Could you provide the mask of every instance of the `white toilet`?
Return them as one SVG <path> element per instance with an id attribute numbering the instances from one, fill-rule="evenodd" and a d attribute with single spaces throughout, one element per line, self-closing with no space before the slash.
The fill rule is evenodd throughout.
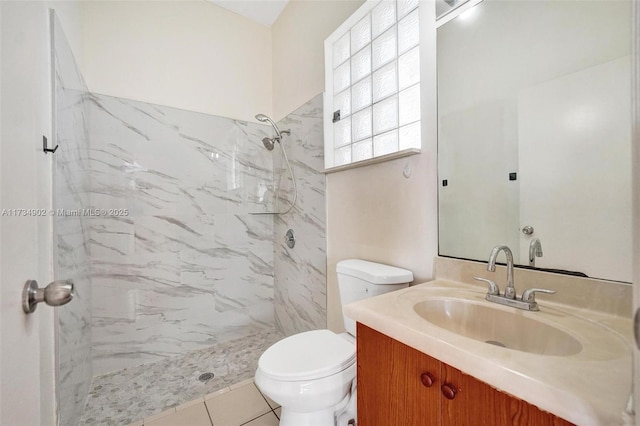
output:
<path id="1" fill-rule="evenodd" d="M 349 334 L 336 334 L 329 330 L 318 330 L 300 333 L 286 338 L 276 343 L 264 352 L 260 358 L 255 376 L 255 383 L 263 393 L 282 406 L 280 426 L 345 426 L 356 417 L 355 379 L 356 375 L 355 322 L 343 315 L 345 328 Z M 338 282 L 342 305 L 370 297 L 407 287 L 414 278 L 411 271 L 386 265 L 355 259 L 339 261 L 337 267 Z"/>

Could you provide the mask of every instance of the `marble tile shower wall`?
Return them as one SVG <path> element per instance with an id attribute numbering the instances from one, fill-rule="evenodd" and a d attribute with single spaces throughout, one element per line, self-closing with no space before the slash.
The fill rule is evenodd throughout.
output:
<path id="1" fill-rule="evenodd" d="M 60 425 L 73 425 L 78 423 L 89 391 L 92 377 L 91 336 L 91 298 L 89 228 L 88 217 L 79 214 L 89 203 L 89 191 L 88 156 L 89 146 L 88 93 L 86 85 L 77 67 L 71 50 L 59 23 L 52 12 L 52 48 L 55 79 L 54 83 L 55 139 L 51 142 L 58 143 L 59 147 L 54 156 L 54 207 L 59 210 L 54 219 L 56 247 L 54 260 L 56 279 L 72 279 L 76 288 L 73 302 L 57 309 L 57 372 L 56 377 Z"/>
<path id="2" fill-rule="evenodd" d="M 294 208 L 289 214 L 275 216 L 274 231 L 275 314 L 278 327 L 285 335 L 326 327 L 326 225 L 325 202 L 325 175 L 321 173 L 324 168 L 323 125 L 323 104 L 322 95 L 318 95 L 279 122 L 278 126 L 282 129 L 291 129 L 291 136 L 285 136 L 282 142 L 286 147 L 296 180 L 298 197 Z M 274 150 L 274 167 L 276 178 L 281 175 L 281 183 L 278 204 L 282 212 L 293 199 L 293 187 L 289 173 L 283 161 L 278 147 L 278 153 Z M 293 229 L 297 241 L 295 247 L 291 249 L 283 242 L 287 229 Z"/>
<path id="3" fill-rule="evenodd" d="M 90 228 L 93 292 L 93 367 L 96 375 L 203 348 L 221 342 L 274 328 L 274 286 L 273 215 L 251 215 L 251 213 L 273 209 L 273 160 L 260 141 L 270 130 L 266 126 L 101 95 L 91 95 L 91 204 L 93 208 L 112 210 L 106 216 L 92 219 Z"/>

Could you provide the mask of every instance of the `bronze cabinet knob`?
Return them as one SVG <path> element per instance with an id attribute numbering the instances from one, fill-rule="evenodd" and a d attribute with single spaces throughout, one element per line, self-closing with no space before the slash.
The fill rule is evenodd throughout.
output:
<path id="1" fill-rule="evenodd" d="M 432 374 L 428 372 L 426 372 L 420 375 L 422 384 L 426 387 L 431 387 L 434 383 L 436 381 Z"/>
<path id="2" fill-rule="evenodd" d="M 454 399 L 457 393 L 457 390 L 454 385 L 447 383 L 446 383 L 442 385 L 441 389 L 442 393 L 447 399 L 452 400 Z"/>

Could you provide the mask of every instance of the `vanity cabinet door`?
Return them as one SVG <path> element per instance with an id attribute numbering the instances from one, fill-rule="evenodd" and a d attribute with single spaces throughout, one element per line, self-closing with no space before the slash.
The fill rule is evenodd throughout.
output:
<path id="1" fill-rule="evenodd" d="M 442 362 L 442 426 L 478 425 L 497 426 L 532 426 L 563 426 L 572 424 L 521 400 L 498 390 Z"/>
<path id="2" fill-rule="evenodd" d="M 440 362 L 424 354 L 359 323 L 357 323 L 357 382 L 358 426 L 392 426 L 405 425 L 436 426 L 441 424 Z"/>

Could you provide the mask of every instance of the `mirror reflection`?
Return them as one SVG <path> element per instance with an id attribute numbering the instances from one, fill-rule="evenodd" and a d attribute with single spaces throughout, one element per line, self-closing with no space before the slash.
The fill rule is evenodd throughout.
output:
<path id="1" fill-rule="evenodd" d="M 513 251 L 516 264 L 579 273 L 590 277 L 631 282 L 631 222 L 630 25 L 631 7 L 629 1 L 505 1 L 485 0 L 469 11 L 438 28 L 439 238 L 440 255 L 486 261 L 493 246 L 506 243 Z"/>
<path id="2" fill-rule="evenodd" d="M 437 0 L 435 3 L 437 19 L 440 19 L 451 13 L 461 6 L 471 0 Z"/>

